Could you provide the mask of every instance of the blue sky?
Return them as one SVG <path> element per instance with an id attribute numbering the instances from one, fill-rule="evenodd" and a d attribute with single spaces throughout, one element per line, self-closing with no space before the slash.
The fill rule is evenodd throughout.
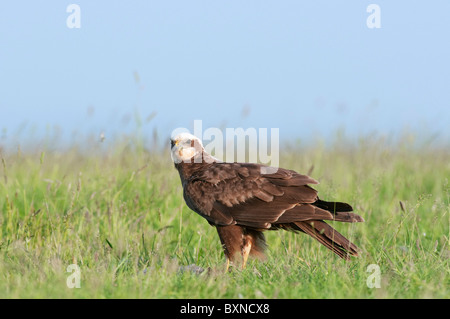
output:
<path id="1" fill-rule="evenodd" d="M 8 1 L 0 3 L 0 127 L 4 141 L 19 134 L 22 140 L 33 139 L 56 127 L 68 137 L 74 132 L 111 135 L 129 132 L 135 125 L 135 113 L 139 114 L 143 122 L 144 134 L 150 134 L 155 128 L 161 137 L 170 136 L 172 130 L 178 127 L 192 128 L 193 120 L 203 120 L 203 127 L 279 128 L 281 139 L 322 137 L 331 138 L 340 127 L 350 136 L 366 135 L 375 132 L 382 135 L 401 133 L 406 128 L 418 134 L 435 134 L 448 141 L 450 134 L 450 1 L 260 1 L 75 1 Z M 73 2 L 81 7 L 81 29 L 71 29 L 66 26 L 67 6 Z M 373 2 L 381 7 L 381 29 L 368 29 L 366 7 Z"/>

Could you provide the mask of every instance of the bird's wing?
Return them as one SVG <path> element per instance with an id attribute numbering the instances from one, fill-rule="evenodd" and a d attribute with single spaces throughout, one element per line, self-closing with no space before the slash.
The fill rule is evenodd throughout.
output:
<path id="1" fill-rule="evenodd" d="M 280 168 L 274 173 L 262 174 L 263 165 L 246 163 L 214 163 L 195 173 L 186 184 L 184 190 L 184 197 L 189 207 L 204 217 L 212 224 L 223 225 L 238 224 L 263 229 L 270 228 L 273 223 L 286 223 L 294 221 L 325 219 L 333 219 L 333 215 L 328 211 L 313 205 L 318 199 L 316 191 L 306 184 L 317 184 L 318 182 L 307 176 L 299 174 L 294 171 Z"/>

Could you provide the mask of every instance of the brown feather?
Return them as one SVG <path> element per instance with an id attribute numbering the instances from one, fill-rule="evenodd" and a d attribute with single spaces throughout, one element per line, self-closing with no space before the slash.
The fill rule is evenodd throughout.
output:
<path id="1" fill-rule="evenodd" d="M 342 258 L 348 260 L 350 255 L 354 256 L 358 256 L 357 252 L 358 248 L 352 243 L 329 225 L 322 221 L 318 221 L 302 222 L 296 222 L 292 224 L 296 225 L 292 228 L 300 230 L 306 233 L 317 240 L 326 247 Z"/>
<path id="2" fill-rule="evenodd" d="M 333 215 L 329 212 L 313 206 L 308 204 L 304 204 L 302 205 L 297 205 L 291 209 L 285 211 L 278 219 L 275 223 L 286 223 L 298 221 L 315 220 L 322 219 L 333 220 Z"/>

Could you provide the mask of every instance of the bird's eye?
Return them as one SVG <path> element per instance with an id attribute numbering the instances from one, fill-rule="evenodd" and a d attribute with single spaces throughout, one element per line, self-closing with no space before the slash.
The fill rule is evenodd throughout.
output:
<path id="1" fill-rule="evenodd" d="M 171 139 L 171 150 L 175 145 L 175 141 Z"/>

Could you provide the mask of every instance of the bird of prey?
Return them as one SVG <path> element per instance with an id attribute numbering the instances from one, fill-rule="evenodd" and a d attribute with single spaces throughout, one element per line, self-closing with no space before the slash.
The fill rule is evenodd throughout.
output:
<path id="1" fill-rule="evenodd" d="M 266 246 L 263 230 L 285 230 L 307 233 L 344 260 L 358 255 L 356 246 L 324 221 L 363 222 L 363 217 L 351 212 L 352 208 L 349 204 L 340 202 L 329 202 L 319 199 L 316 191 L 307 184 L 319 184 L 315 179 L 291 170 L 280 168 L 264 173 L 265 165 L 252 163 L 235 163 L 221 162 L 206 152 L 201 142 L 196 136 L 186 133 L 181 133 L 171 139 L 171 156 L 181 179 L 184 199 L 188 207 L 207 220 L 210 225 L 216 227 L 226 257 L 228 270 L 230 263 L 235 264 L 239 262 L 244 269 L 249 255 L 263 259 Z"/>

